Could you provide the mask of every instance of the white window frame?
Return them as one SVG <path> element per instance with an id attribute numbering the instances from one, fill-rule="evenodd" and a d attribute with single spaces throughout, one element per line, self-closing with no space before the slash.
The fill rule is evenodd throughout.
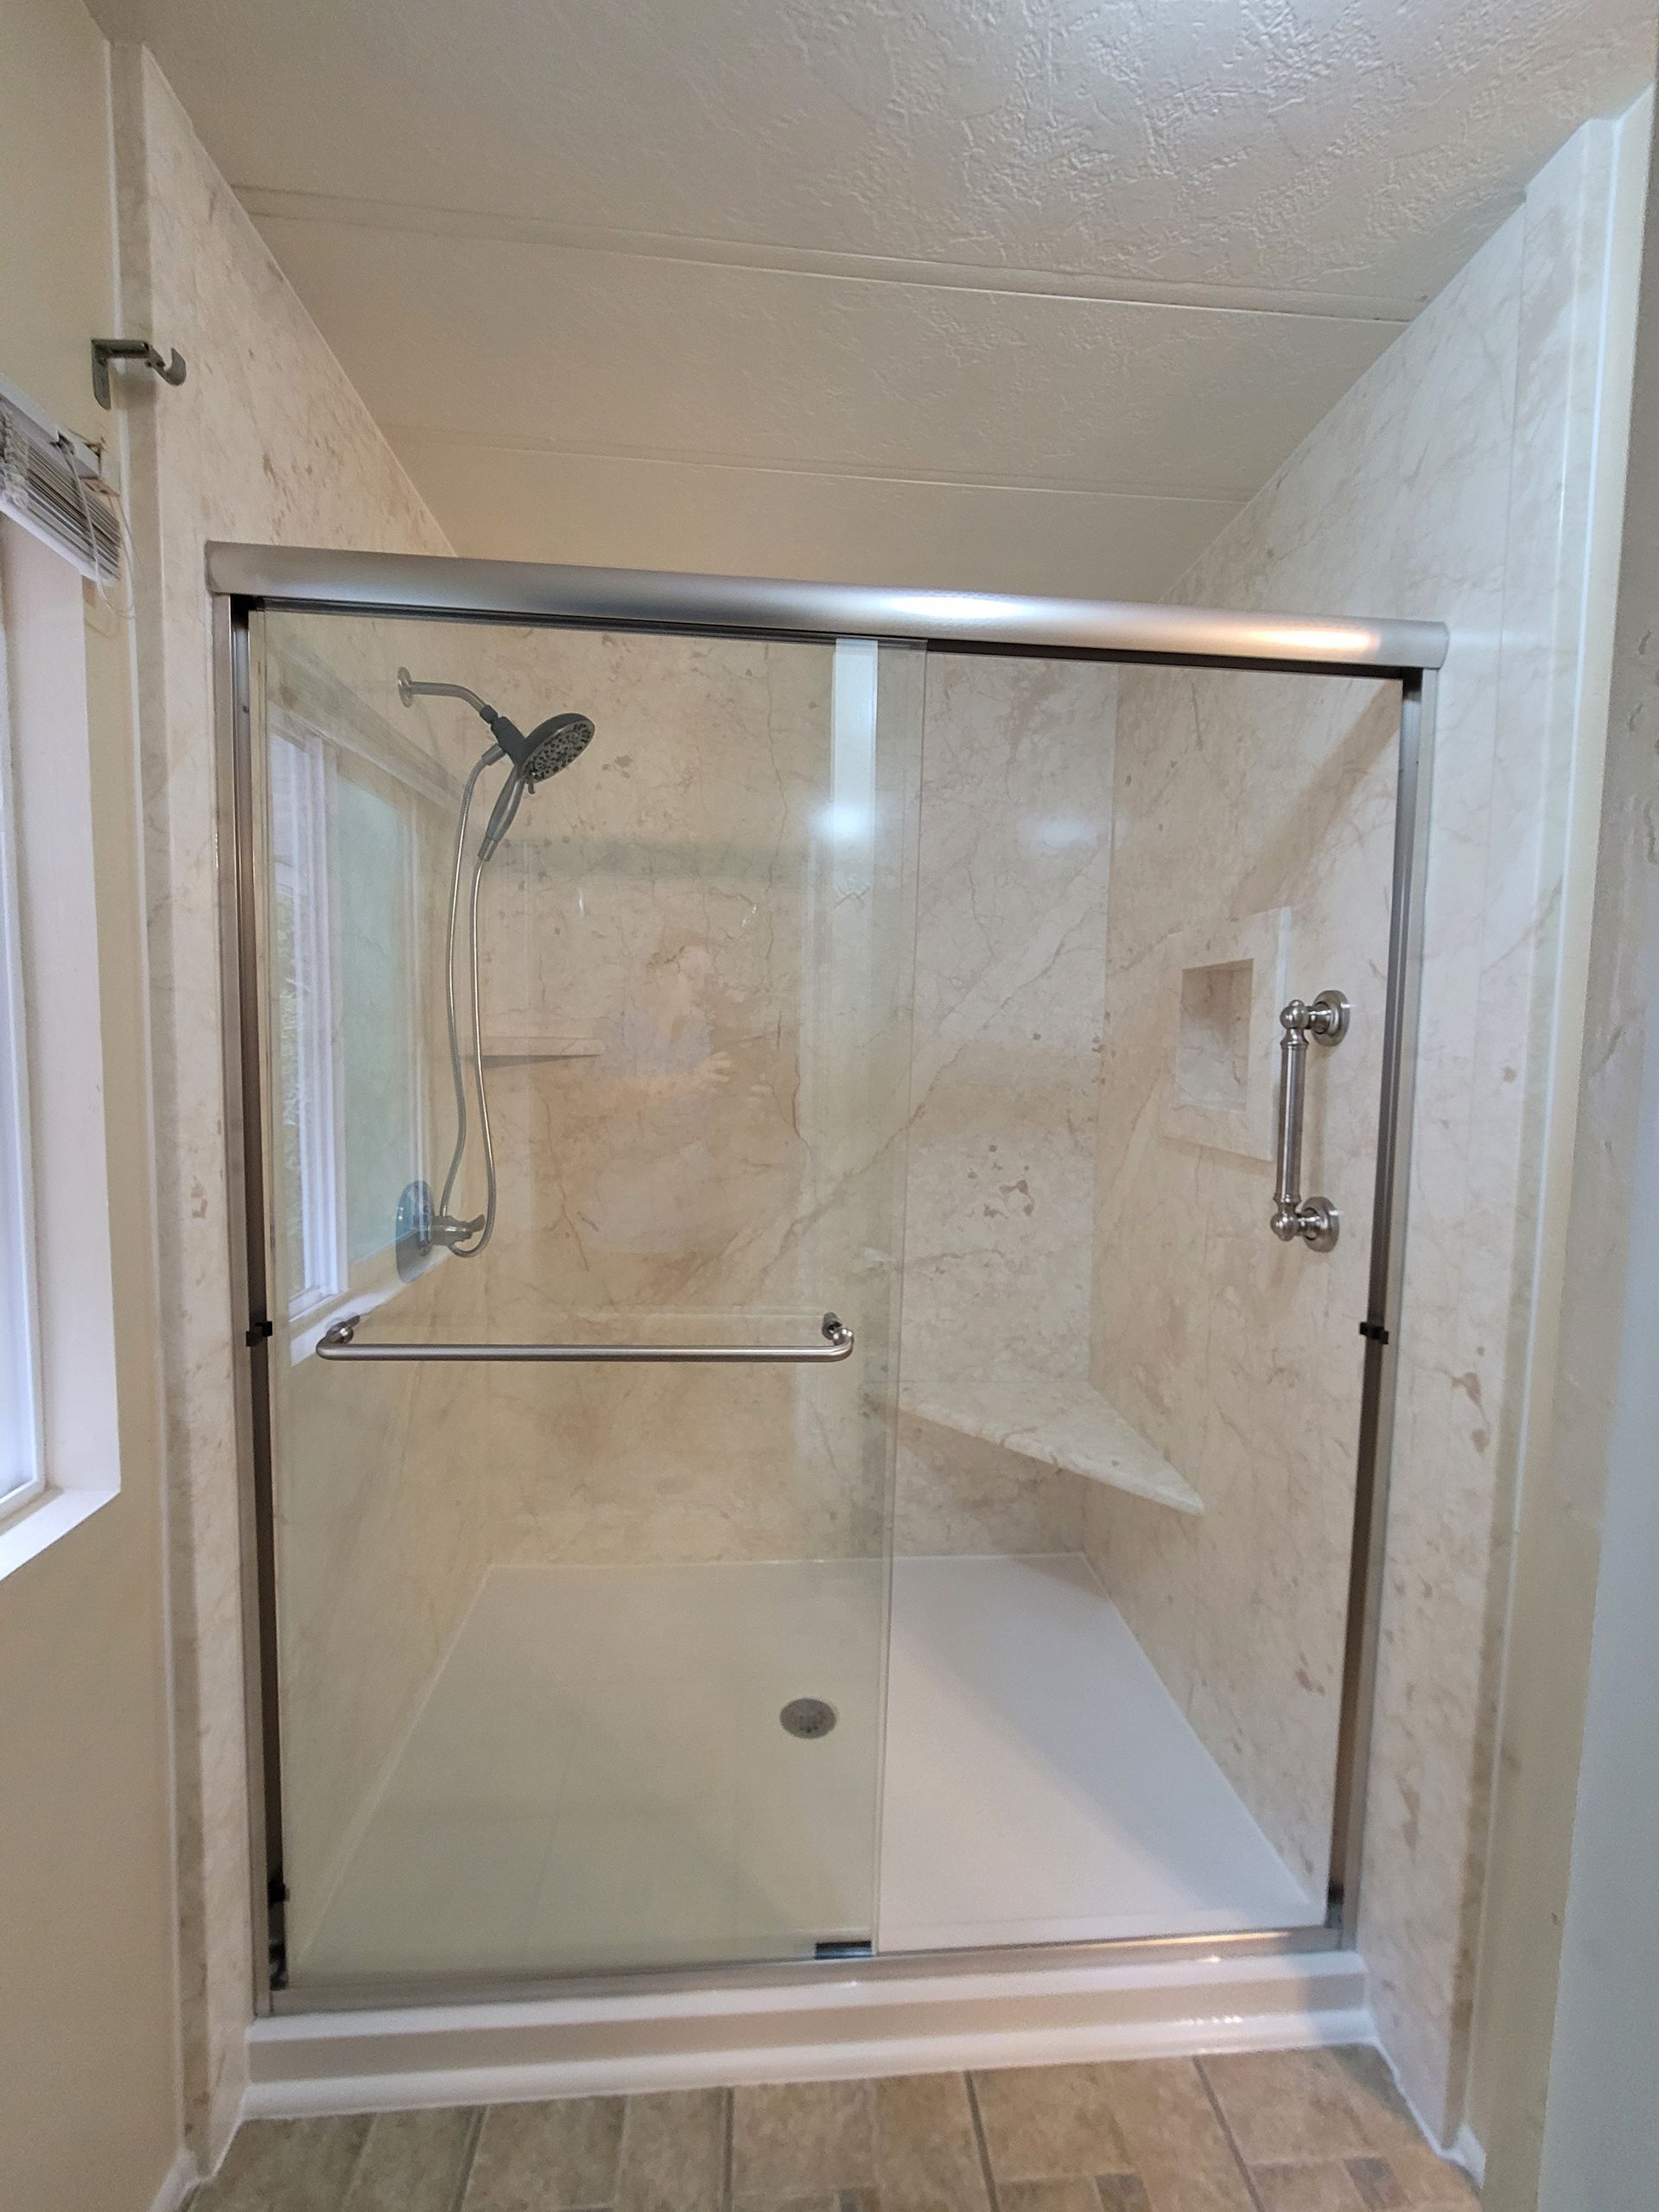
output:
<path id="1" fill-rule="evenodd" d="M 296 1038 L 298 1065 L 302 1280 L 285 1281 L 289 1321 L 296 1329 L 335 1305 L 348 1287 L 345 1259 L 343 1094 L 335 1046 L 335 977 L 333 955 L 332 878 L 328 851 L 328 777 L 323 741 L 313 729 L 273 717 L 270 741 L 273 763 L 279 746 L 292 759 L 296 820 L 292 859 L 284 863 L 276 858 L 275 773 L 271 774 L 271 880 L 273 901 L 281 895 L 286 876 L 293 876 L 290 906 L 296 922 L 293 953 L 296 969 L 308 982 L 298 1005 Z M 272 1107 L 281 1116 L 280 1068 L 272 1068 L 278 1091 Z"/>
<path id="2" fill-rule="evenodd" d="M 283 1267 L 291 1359 L 305 1358 L 332 1319 L 348 1308 L 362 1312 L 386 1300 L 402 1287 L 390 1237 L 384 1250 L 354 1263 L 350 1257 L 346 1192 L 346 1089 L 340 1056 L 338 961 L 334 917 L 338 870 L 350 860 L 336 849 L 337 787 L 342 779 L 341 748 L 305 717 L 273 708 L 270 718 L 270 743 L 286 745 L 295 756 L 302 806 L 291 863 L 299 876 L 293 910 L 303 919 L 294 943 L 295 963 L 316 981 L 302 1007 L 297 1039 L 302 1086 L 301 1166 L 304 1201 L 302 1230 L 308 1281 L 289 1286 Z M 378 777 L 404 789 L 407 835 L 401 900 L 405 940 L 415 951 L 405 969 L 406 1029 L 414 1044 L 408 1065 L 408 1113 L 415 1156 L 425 1158 L 427 1077 L 422 1021 L 420 889 L 426 832 L 422 803 L 429 797 L 390 764 L 371 759 L 362 755 Z M 272 1125 L 281 1117 L 281 1071 L 273 1055 L 270 1070 Z M 278 876 L 272 836 L 271 889 L 275 898 Z"/>
<path id="3" fill-rule="evenodd" d="M 0 590 L 0 1364 L 10 1370 L 4 1389 L 13 1406 L 9 1433 L 0 1434 L 0 1521 L 36 1501 L 46 1490 L 33 1142 L 18 875 L 17 784 L 3 593 Z"/>
<path id="4" fill-rule="evenodd" d="M 107 673 L 122 640 L 114 620 L 88 603 L 79 572 L 58 549 L 0 515 L 0 597 L 3 597 L 4 705 L 10 774 L 4 831 L 10 842 L 4 934 L 10 1047 L 25 1074 L 22 1093 L 9 1081 L 6 1096 L 28 1103 L 26 1159 L 12 1146 L 3 1205 L 33 1245 L 33 1380 L 38 1459 L 28 1486 L 16 1488 L 0 1520 L 0 1580 L 22 1571 L 120 1494 L 122 1455 L 110 1140 L 112 1105 L 107 1096 L 99 902 L 99 828 L 91 662 L 94 654 Z M 147 1307 L 155 1287 L 148 1280 L 124 1286 L 124 1295 Z M 99 744 L 121 743 L 123 733 L 106 725 L 95 734 Z M 99 714 L 125 713 L 103 692 Z"/>
<path id="5" fill-rule="evenodd" d="M 399 897 L 404 942 L 411 950 L 404 972 L 404 1018 L 412 1048 L 405 1065 L 406 1110 L 412 1163 L 426 1160 L 426 1070 L 422 1020 L 420 948 L 420 882 L 424 847 L 418 793 L 395 770 L 359 753 L 382 780 L 397 787 L 396 796 L 405 831 Z M 340 1225 L 340 1252 L 347 1295 L 358 1300 L 377 1302 L 400 1288 L 391 1239 L 377 1253 L 353 1263 L 349 1257 L 349 1221 L 342 1201 Z M 327 817 L 331 834 L 337 837 L 339 807 L 332 802 L 334 786 L 353 779 L 341 766 L 353 755 L 330 747 L 327 762 L 331 797 Z M 344 1082 L 338 1078 L 339 1146 L 345 1183 Z M 336 871 L 350 863 L 350 855 L 336 851 L 332 862 Z"/>

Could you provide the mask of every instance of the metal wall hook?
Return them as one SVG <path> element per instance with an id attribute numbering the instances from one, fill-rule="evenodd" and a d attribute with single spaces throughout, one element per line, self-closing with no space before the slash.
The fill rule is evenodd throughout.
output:
<path id="1" fill-rule="evenodd" d="M 168 359 L 148 340 L 118 339 L 95 339 L 91 341 L 92 390 L 97 403 L 107 411 L 112 407 L 110 367 L 111 362 L 130 362 L 151 369 L 163 382 L 175 387 L 186 381 L 187 365 L 182 356 L 174 348 Z"/>

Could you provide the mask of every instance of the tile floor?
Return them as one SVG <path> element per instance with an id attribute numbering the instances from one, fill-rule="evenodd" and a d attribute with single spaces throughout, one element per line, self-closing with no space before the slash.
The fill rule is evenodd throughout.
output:
<path id="1" fill-rule="evenodd" d="M 219 2177 L 192 2197 L 189 2212 L 1448 2212 L 1478 2202 L 1472 2183 L 1426 2145 L 1375 2050 L 1347 2049 L 691 2091 L 351 2118 L 250 2123 L 237 2135 Z"/>
<path id="2" fill-rule="evenodd" d="M 885 1569 L 879 1561 L 754 1563 L 617 1568 L 498 1568 L 489 1575 L 327 1901 L 292 1867 L 290 1977 L 296 1990 L 357 1975 L 478 1971 L 536 1972 L 798 1955 L 818 1940 L 871 1940 L 886 1951 L 1317 1923 L 1324 1907 L 1291 1877 L 1174 1702 L 1083 1559 L 1057 1557 L 906 1559 L 895 1562 L 878 1860 Z M 840 1715 L 831 1734 L 802 1742 L 779 1726 L 780 1707 L 803 1694 L 829 1699 Z"/>

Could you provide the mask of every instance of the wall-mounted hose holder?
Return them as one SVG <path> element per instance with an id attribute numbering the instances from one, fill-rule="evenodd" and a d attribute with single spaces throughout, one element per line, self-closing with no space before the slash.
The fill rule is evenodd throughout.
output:
<path id="1" fill-rule="evenodd" d="M 172 349 L 169 359 L 148 340 L 105 338 L 91 341 L 92 390 L 97 404 L 106 411 L 112 408 L 111 363 L 134 365 L 149 369 L 165 383 L 175 387 L 183 385 L 187 375 L 187 364 L 176 349 Z"/>

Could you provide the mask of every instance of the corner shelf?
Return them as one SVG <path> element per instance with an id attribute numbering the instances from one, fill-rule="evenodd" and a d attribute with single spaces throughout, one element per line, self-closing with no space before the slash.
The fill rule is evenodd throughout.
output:
<path id="1" fill-rule="evenodd" d="M 1204 1500 L 1173 1465 L 1098 1392 L 1084 1381 L 1060 1379 L 1010 1364 L 902 1378 L 900 1394 L 901 1411 L 1192 1516 L 1204 1513 Z"/>
<path id="2" fill-rule="evenodd" d="M 605 1046 L 599 1039 L 509 1033 L 484 1039 L 482 1058 L 486 1065 L 520 1064 L 596 1058 L 603 1055 Z"/>

